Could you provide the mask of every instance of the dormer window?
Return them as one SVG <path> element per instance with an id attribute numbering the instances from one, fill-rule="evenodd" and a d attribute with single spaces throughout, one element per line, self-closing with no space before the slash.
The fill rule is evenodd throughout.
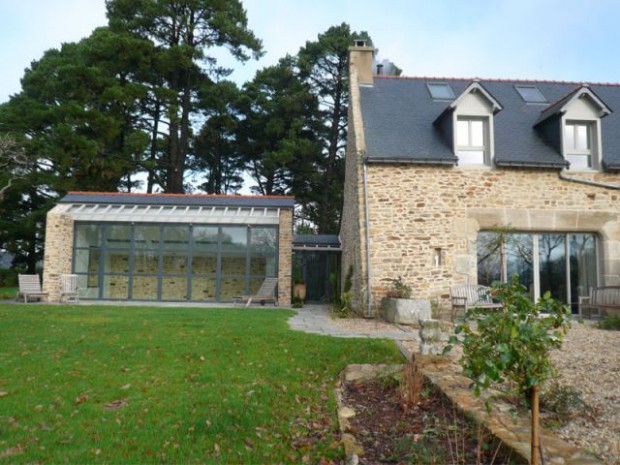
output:
<path id="1" fill-rule="evenodd" d="M 593 152 L 592 135 L 593 125 L 592 123 L 576 121 L 566 121 L 565 126 L 565 159 L 570 162 L 571 168 L 593 168 Z"/>
<path id="2" fill-rule="evenodd" d="M 460 165 L 483 165 L 488 163 L 486 153 L 487 153 L 485 140 L 487 139 L 486 134 L 486 122 L 484 118 L 463 117 L 457 117 L 456 137 L 457 141 L 456 147 Z"/>
<path id="3" fill-rule="evenodd" d="M 586 85 L 582 85 L 547 107 L 543 109 L 535 126 L 558 151 L 563 157 L 568 168 L 572 170 L 597 170 L 602 168 L 602 154 L 601 119 L 610 114 L 612 110 Z"/>

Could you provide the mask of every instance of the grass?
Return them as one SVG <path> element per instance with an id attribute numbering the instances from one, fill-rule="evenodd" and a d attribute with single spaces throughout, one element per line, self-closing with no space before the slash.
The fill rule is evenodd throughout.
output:
<path id="1" fill-rule="evenodd" d="M 15 299 L 17 294 L 18 289 L 13 287 L 0 287 L 0 300 L 4 300 Z"/>
<path id="2" fill-rule="evenodd" d="M 393 363 L 403 361 L 392 341 L 332 338 L 290 331 L 287 324 L 290 311 L 266 309 L 223 309 L 0 305 L 0 463 L 314 463 L 343 457 L 337 434 L 333 386 L 339 372 L 349 363 Z"/>

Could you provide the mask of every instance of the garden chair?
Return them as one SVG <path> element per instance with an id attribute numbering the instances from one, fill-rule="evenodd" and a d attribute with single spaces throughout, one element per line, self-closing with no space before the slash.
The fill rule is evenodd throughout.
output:
<path id="1" fill-rule="evenodd" d="M 472 308 L 483 308 L 491 310 L 498 310 L 502 308 L 502 303 L 493 302 L 489 287 L 469 284 L 461 284 L 450 287 L 450 294 L 452 310 L 452 321 L 456 318 L 457 314 L 463 313 Z"/>
<path id="2" fill-rule="evenodd" d="M 62 302 L 64 298 L 66 302 L 79 302 L 79 298 L 78 279 L 77 275 L 73 274 L 66 274 L 60 276 L 60 301 Z"/>
<path id="3" fill-rule="evenodd" d="M 256 294 L 252 295 L 237 296 L 233 297 L 235 304 L 239 301 L 246 302 L 245 306 L 246 308 L 250 306 L 252 302 L 259 301 L 262 306 L 268 301 L 273 301 L 274 306 L 278 306 L 278 299 L 276 290 L 278 282 L 278 278 L 266 278 L 259 289 Z"/>
<path id="4" fill-rule="evenodd" d="M 18 278 L 19 290 L 16 298 L 23 296 L 25 303 L 28 303 L 28 298 L 32 298 L 41 299 L 48 296 L 48 293 L 42 292 L 40 278 L 38 274 L 31 275 L 27 274 L 18 274 Z"/>

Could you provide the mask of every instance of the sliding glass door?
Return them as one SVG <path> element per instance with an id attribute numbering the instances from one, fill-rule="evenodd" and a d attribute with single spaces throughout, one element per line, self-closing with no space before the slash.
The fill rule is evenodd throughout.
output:
<path id="1" fill-rule="evenodd" d="M 598 275 L 596 244 L 596 235 L 587 233 L 570 233 L 536 234 L 496 232 L 479 232 L 478 237 L 478 283 L 484 285 L 489 285 L 496 281 L 508 281 L 515 274 L 519 276 L 519 280 L 528 290 L 534 299 L 548 292 L 557 300 L 571 305 L 573 313 L 578 312 L 578 301 L 580 296 L 588 296 L 590 287 L 597 285 Z"/>

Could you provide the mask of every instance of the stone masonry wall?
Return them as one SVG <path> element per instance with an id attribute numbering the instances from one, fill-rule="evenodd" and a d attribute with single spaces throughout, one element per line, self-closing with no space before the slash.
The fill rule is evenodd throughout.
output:
<path id="1" fill-rule="evenodd" d="M 502 226 L 521 231 L 595 232 L 599 238 L 599 256 L 602 262 L 602 285 L 620 285 L 620 191 L 559 180 L 557 171 L 526 169 L 467 169 L 435 166 L 371 164 L 368 168 L 368 193 L 371 245 L 372 301 L 376 306 L 387 290 L 380 279 L 402 277 L 413 289 L 413 298 L 424 299 L 447 299 L 450 285 L 469 282 L 474 284 L 477 279 L 477 260 L 476 241 L 478 231 Z M 620 176 L 600 173 L 572 173 L 566 175 L 577 178 L 587 178 L 601 182 L 620 184 Z M 441 264 L 436 266 L 435 255 L 440 252 Z"/>
<path id="2" fill-rule="evenodd" d="M 340 235 L 342 246 L 341 277 L 341 289 L 344 289 L 344 281 L 349 270 L 353 269 L 351 294 L 353 307 L 356 313 L 363 313 L 367 307 L 366 271 L 365 226 L 364 217 L 362 155 L 365 150 L 364 136 L 359 98 L 358 75 L 356 67 L 351 67 L 350 105 L 348 111 L 348 118 L 349 122 L 345 166 L 344 196 Z"/>
<path id="3" fill-rule="evenodd" d="M 292 209 L 280 209 L 278 249 L 278 296 L 280 305 L 290 305 L 292 293 L 292 252 L 293 230 L 293 213 Z"/>
<path id="4" fill-rule="evenodd" d="M 67 206 L 63 205 L 59 205 L 50 211 L 47 216 L 46 223 L 46 235 L 44 255 L 43 291 L 48 293 L 48 301 L 58 301 L 60 296 L 60 275 L 71 273 L 71 267 L 74 227 L 74 221 L 66 212 Z"/>

